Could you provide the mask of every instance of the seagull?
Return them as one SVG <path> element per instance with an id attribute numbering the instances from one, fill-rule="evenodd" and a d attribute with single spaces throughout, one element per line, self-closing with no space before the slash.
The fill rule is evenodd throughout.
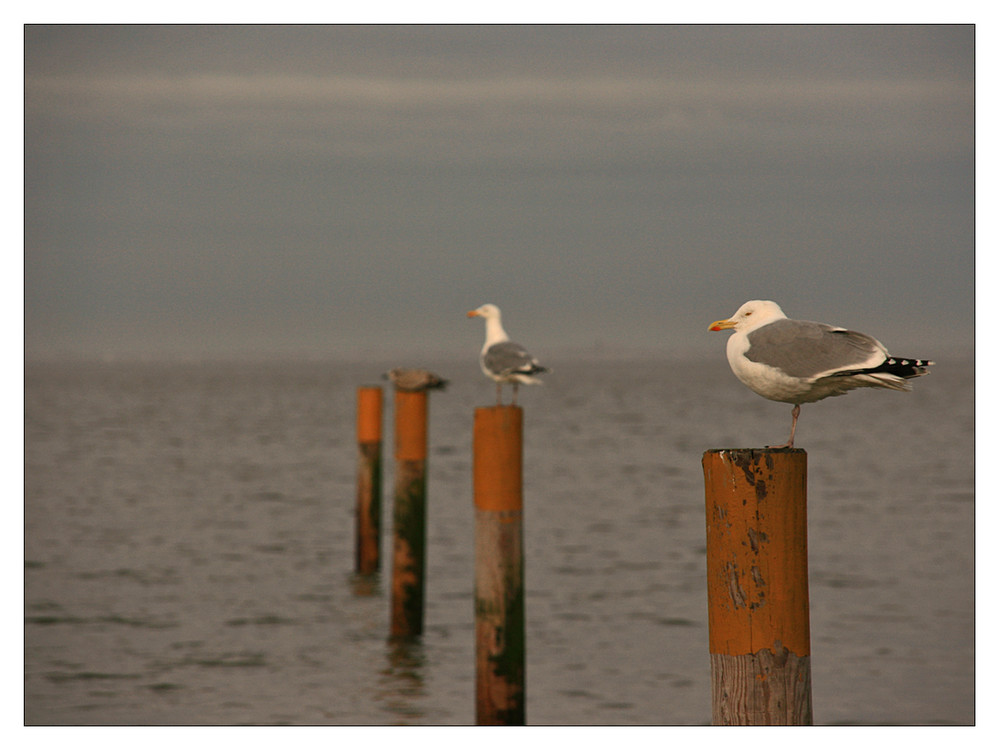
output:
<path id="1" fill-rule="evenodd" d="M 390 380 L 397 389 L 404 391 L 424 391 L 434 389 L 444 390 L 447 385 L 448 381 L 428 370 L 409 368 L 394 368 L 383 374 L 383 378 Z"/>
<path id="2" fill-rule="evenodd" d="M 911 391 L 908 380 L 925 374 L 933 361 L 890 356 L 884 345 L 868 335 L 821 323 L 788 319 L 774 301 L 753 300 L 743 304 L 731 318 L 712 322 L 709 331 L 734 330 L 727 343 L 727 356 L 732 370 L 739 380 L 754 392 L 768 399 L 793 404 L 791 432 L 787 444 L 767 448 L 793 448 L 796 425 L 802 404 L 840 395 L 858 387 L 879 387 L 902 391 Z"/>
<path id="3" fill-rule="evenodd" d="M 486 338 L 480 354 L 480 365 L 484 374 L 495 381 L 497 385 L 497 405 L 501 404 L 502 383 L 511 383 L 513 387 L 512 405 L 516 405 L 516 401 L 519 383 L 534 384 L 542 383 L 533 375 L 549 371 L 520 345 L 512 342 L 502 326 L 500 309 L 495 304 L 485 304 L 467 313 L 468 317 L 481 317 L 485 319 L 486 327 Z"/>

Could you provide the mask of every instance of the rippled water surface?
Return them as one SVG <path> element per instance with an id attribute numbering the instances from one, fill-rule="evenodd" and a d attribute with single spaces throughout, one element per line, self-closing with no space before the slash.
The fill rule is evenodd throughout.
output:
<path id="1" fill-rule="evenodd" d="M 470 458 L 473 408 L 491 403 L 494 391 L 471 361 L 414 363 L 116 364 L 28 364 L 25 373 L 25 719 L 28 724 L 470 724 L 474 722 L 473 523 Z M 527 717 L 529 724 L 704 724 L 710 722 L 702 453 L 705 449 L 781 442 L 790 424 L 789 407 L 758 398 L 736 382 L 724 361 L 609 363 L 579 358 L 556 362 L 543 387 L 521 389 L 525 409 L 524 518 L 527 624 Z M 972 359 L 940 359 L 910 395 L 869 389 L 804 407 L 796 443 L 809 453 L 809 527 L 813 698 L 815 723 L 970 724 L 974 716 L 974 388 Z M 430 399 L 426 632 L 416 645 L 390 644 L 388 583 L 354 578 L 355 387 L 372 382 L 390 365 L 427 365 L 453 382 Z M 391 519 L 392 403 L 386 388 L 385 520 Z M 383 561 L 388 560 L 390 529 L 383 529 Z"/>

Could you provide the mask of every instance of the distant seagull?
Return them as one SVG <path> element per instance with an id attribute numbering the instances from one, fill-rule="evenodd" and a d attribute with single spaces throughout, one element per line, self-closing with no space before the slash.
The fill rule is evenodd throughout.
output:
<path id="1" fill-rule="evenodd" d="M 428 370 L 405 368 L 394 368 L 383 374 L 383 378 L 390 380 L 397 389 L 404 391 L 424 391 L 434 389 L 443 390 L 449 382 Z"/>
<path id="2" fill-rule="evenodd" d="M 732 370 L 739 380 L 753 391 L 767 399 L 794 404 L 791 433 L 787 444 L 768 448 L 792 448 L 801 404 L 839 395 L 860 387 L 881 387 L 901 391 L 911 391 L 908 380 L 925 374 L 933 361 L 892 357 L 881 343 L 868 335 L 821 323 L 788 319 L 777 304 L 771 301 L 754 300 L 744 303 L 731 318 L 714 322 L 709 327 L 710 332 L 731 329 L 735 332 L 727 342 L 727 356 Z"/>
<path id="3" fill-rule="evenodd" d="M 512 342 L 502 326 L 500 309 L 494 304 L 485 304 L 467 313 L 468 317 L 484 317 L 486 325 L 486 338 L 480 354 L 480 365 L 484 374 L 495 381 L 497 385 L 497 404 L 501 405 L 502 383 L 511 383 L 513 387 L 512 405 L 516 405 L 516 401 L 519 383 L 530 384 L 538 384 L 542 383 L 533 375 L 549 371 L 520 345 Z"/>

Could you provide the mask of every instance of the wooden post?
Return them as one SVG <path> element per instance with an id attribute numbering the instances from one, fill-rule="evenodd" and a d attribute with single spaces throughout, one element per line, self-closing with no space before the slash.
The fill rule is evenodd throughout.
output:
<path id="1" fill-rule="evenodd" d="M 381 510 L 382 500 L 381 473 L 382 438 L 382 388 L 375 386 L 359 387 L 357 395 L 358 410 L 357 417 L 358 467 L 357 488 L 355 566 L 356 573 L 366 575 L 375 573 L 380 567 Z"/>
<path id="2" fill-rule="evenodd" d="M 522 530 L 522 409 L 515 405 L 476 408 L 474 424 L 473 474 L 475 517 L 476 716 L 478 725 L 523 725 L 525 721 L 525 623 Z"/>
<path id="3" fill-rule="evenodd" d="M 803 449 L 730 449 L 706 451 L 703 458 L 706 498 L 706 509 L 709 639 L 712 681 L 713 725 L 812 725 L 806 502 L 807 455 Z"/>
<path id="4" fill-rule="evenodd" d="M 423 628 L 425 552 L 426 528 L 425 516 L 426 494 L 427 410 L 428 397 L 426 391 L 404 391 L 397 388 L 395 392 L 395 445 L 393 577 L 392 588 L 391 637 L 409 637 L 421 635 Z"/>

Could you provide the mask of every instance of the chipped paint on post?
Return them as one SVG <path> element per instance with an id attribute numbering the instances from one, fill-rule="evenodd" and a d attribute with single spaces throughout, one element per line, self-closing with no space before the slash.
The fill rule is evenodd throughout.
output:
<path id="1" fill-rule="evenodd" d="M 709 622 L 709 641 L 713 673 L 713 719 L 719 724 L 802 724 L 807 717 L 811 723 L 811 701 L 806 502 L 806 453 L 800 449 L 735 449 L 706 451 L 703 457 L 706 495 L 706 528 Z M 767 665 L 767 670 L 750 669 L 748 661 Z M 795 671 L 794 680 L 785 673 L 786 669 Z M 715 685 L 717 681 L 730 682 L 723 686 Z M 725 706 L 714 706 L 720 700 Z"/>
<path id="2" fill-rule="evenodd" d="M 355 572 L 362 575 L 374 574 L 380 567 L 382 487 L 381 477 L 382 453 L 382 389 L 378 387 L 359 387 L 357 395 L 358 412 L 357 417 L 358 466 L 356 505 Z"/>
<path id="3" fill-rule="evenodd" d="M 476 409 L 473 455 L 473 475 L 475 514 L 476 722 L 481 725 L 523 725 L 525 721 L 525 621 L 522 524 L 522 410 L 514 405 Z"/>
<path id="4" fill-rule="evenodd" d="M 358 485 L 356 515 L 356 573 L 364 575 L 374 574 L 380 569 L 381 505 L 382 494 L 381 483 L 381 442 L 358 444 Z"/>
<path id="5" fill-rule="evenodd" d="M 424 617 L 426 515 L 427 395 L 425 391 L 408 392 L 397 389 L 395 393 L 395 460 L 393 531 L 393 570 L 391 616 L 391 636 L 395 638 L 415 637 L 423 633 Z"/>
<path id="6" fill-rule="evenodd" d="M 395 637 L 417 636 L 423 632 L 424 610 L 424 587 L 426 523 L 425 518 L 426 480 L 424 462 L 410 460 L 397 462 L 397 477 L 394 510 L 394 536 L 391 635 Z"/>

